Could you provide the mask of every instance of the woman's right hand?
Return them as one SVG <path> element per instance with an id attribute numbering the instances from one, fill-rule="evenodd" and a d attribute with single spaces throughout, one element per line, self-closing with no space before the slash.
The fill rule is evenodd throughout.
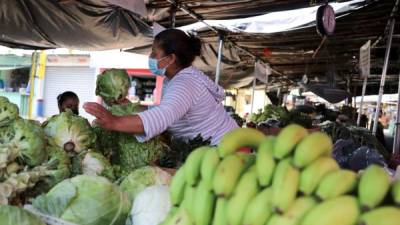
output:
<path id="1" fill-rule="evenodd" d="M 98 125 L 103 128 L 109 130 L 115 130 L 116 128 L 118 117 L 114 116 L 105 108 L 101 105 L 97 103 L 93 102 L 86 102 L 83 106 L 84 110 L 88 113 L 92 115 L 97 118 L 93 121 L 93 123 Z"/>

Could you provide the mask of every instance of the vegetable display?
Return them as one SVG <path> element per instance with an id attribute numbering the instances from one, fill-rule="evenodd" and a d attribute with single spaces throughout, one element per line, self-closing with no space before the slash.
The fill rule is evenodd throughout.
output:
<path id="1" fill-rule="evenodd" d="M 89 123 L 85 118 L 78 116 L 74 114 L 69 110 L 66 111 L 52 117 L 43 124 L 43 128 L 47 136 L 58 146 L 69 152 L 74 152 L 78 153 L 82 151 L 91 148 L 95 144 L 96 140 L 96 135 L 91 127 Z"/>
<path id="2" fill-rule="evenodd" d="M 47 155 L 45 150 L 45 146 L 44 133 L 39 124 L 23 119 L 17 119 L 7 126 L 0 128 L 0 168 L 4 168 L 4 166 L 18 158 L 20 160 L 30 166 L 36 166 L 42 163 L 46 159 Z"/>
<path id="3" fill-rule="evenodd" d="M 123 177 L 127 175 L 135 169 L 155 163 L 160 158 L 167 148 L 165 144 L 161 141 L 159 137 L 156 137 L 143 143 L 138 142 L 134 135 L 125 133 L 109 131 L 103 129 L 99 127 L 95 127 L 94 130 L 99 138 L 96 145 L 96 148 L 101 150 L 104 155 L 110 158 L 110 160 L 113 165 L 115 173 L 117 177 Z M 138 113 L 139 105 L 128 101 L 121 103 L 121 100 L 126 98 L 130 84 L 129 77 L 124 70 L 111 69 L 105 71 L 100 75 L 98 77 L 96 88 L 96 94 L 104 99 L 109 111 L 114 115 L 119 116 L 132 115 Z"/>
<path id="4" fill-rule="evenodd" d="M 131 203 L 127 195 L 120 190 L 119 187 L 112 183 L 104 177 L 84 175 L 80 175 L 70 179 L 64 180 L 51 189 L 47 194 L 37 197 L 33 202 L 33 207 L 43 213 L 54 216 L 63 220 L 82 225 L 124 225 L 131 208 Z"/>
<path id="5" fill-rule="evenodd" d="M 0 96 L 0 127 L 6 126 L 19 117 L 19 111 L 18 106 L 12 103 L 5 97 Z"/>
<path id="6" fill-rule="evenodd" d="M 41 221 L 41 220 L 31 213 L 21 208 L 13 206 L 4 205 L 0 205 L 0 223 L 3 225 L 45 225 L 45 223 Z"/>
<path id="7" fill-rule="evenodd" d="M 171 175 L 165 171 L 157 167 L 146 166 L 135 170 L 128 175 L 120 184 L 121 190 L 126 192 L 129 196 L 132 201 L 134 200 L 137 195 L 147 187 L 154 185 L 168 185 L 171 179 Z"/>
<path id="8" fill-rule="evenodd" d="M 293 110 L 289 111 L 284 107 L 271 105 L 266 105 L 264 110 L 259 110 L 259 112 L 252 115 L 250 120 L 258 124 L 260 123 L 275 127 L 284 127 L 288 125 L 293 123 L 301 125 L 306 128 L 312 128 L 312 119 L 308 115 L 297 110 Z"/>
<path id="9" fill-rule="evenodd" d="M 166 217 L 168 213 L 172 206 L 169 196 L 169 187 L 165 185 L 156 185 L 148 187 L 139 193 L 135 199 L 127 225 L 157 225 L 161 223 Z"/>
<path id="10" fill-rule="evenodd" d="M 278 136 L 265 136 L 259 131 L 246 128 L 239 128 L 226 134 L 216 148 L 210 147 L 200 147 L 193 151 L 171 181 L 170 192 L 170 198 L 173 205 L 162 225 L 190 224 L 203 225 L 211 224 L 222 225 L 264 224 L 271 225 L 376 225 L 380 224 L 391 225 L 399 225 L 400 210 L 397 206 L 400 202 L 400 181 L 392 181 L 388 172 L 383 168 L 377 165 L 372 165 L 368 167 L 359 175 L 352 171 L 339 168 L 338 164 L 331 156 L 333 144 L 329 136 L 321 132 L 308 133 L 307 129 L 297 124 L 291 124 L 282 129 Z M 239 148 L 251 146 L 256 153 L 247 154 L 238 152 Z"/>
<path id="11" fill-rule="evenodd" d="M 125 70 L 119 69 L 110 69 L 105 71 L 98 76 L 96 84 L 96 95 L 101 97 L 106 103 L 108 105 L 126 97 L 129 89 L 131 85 L 129 77 Z"/>

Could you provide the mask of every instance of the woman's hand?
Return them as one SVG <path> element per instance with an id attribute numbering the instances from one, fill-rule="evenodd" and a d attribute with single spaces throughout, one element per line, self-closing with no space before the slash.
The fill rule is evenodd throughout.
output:
<path id="1" fill-rule="evenodd" d="M 114 116 L 106 109 L 101 105 L 97 103 L 93 102 L 86 102 L 83 106 L 84 110 L 88 113 L 96 117 L 96 118 L 93 122 L 93 123 L 98 125 L 103 128 L 109 130 L 115 130 L 116 128 L 118 117 Z"/>
<path id="2" fill-rule="evenodd" d="M 109 130 L 122 132 L 134 134 L 144 134 L 144 127 L 142 121 L 139 116 L 135 115 L 119 116 L 114 116 L 106 109 L 101 105 L 97 103 L 91 102 L 86 102 L 83 106 L 84 110 L 88 113 L 96 117 L 97 118 L 93 122 L 103 128 Z"/>

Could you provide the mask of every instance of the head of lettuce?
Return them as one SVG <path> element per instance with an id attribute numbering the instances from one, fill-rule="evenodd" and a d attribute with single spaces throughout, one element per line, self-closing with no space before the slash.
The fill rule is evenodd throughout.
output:
<path id="1" fill-rule="evenodd" d="M 59 218 L 63 220 L 82 225 L 124 225 L 131 208 L 131 202 L 127 196 L 115 185 L 105 178 L 98 176 L 81 175 L 63 181 L 55 186 L 47 194 L 37 197 L 33 202 L 33 206 L 41 212 Z"/>

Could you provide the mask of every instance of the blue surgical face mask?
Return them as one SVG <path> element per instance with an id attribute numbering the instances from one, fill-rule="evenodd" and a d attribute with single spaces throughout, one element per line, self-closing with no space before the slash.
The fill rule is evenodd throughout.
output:
<path id="1" fill-rule="evenodd" d="M 165 58 L 166 57 L 168 56 L 166 56 L 158 60 L 154 58 L 149 57 L 148 65 L 151 72 L 154 74 L 161 76 L 165 76 L 166 69 L 169 65 L 167 67 L 163 68 L 158 68 L 158 62 Z"/>

